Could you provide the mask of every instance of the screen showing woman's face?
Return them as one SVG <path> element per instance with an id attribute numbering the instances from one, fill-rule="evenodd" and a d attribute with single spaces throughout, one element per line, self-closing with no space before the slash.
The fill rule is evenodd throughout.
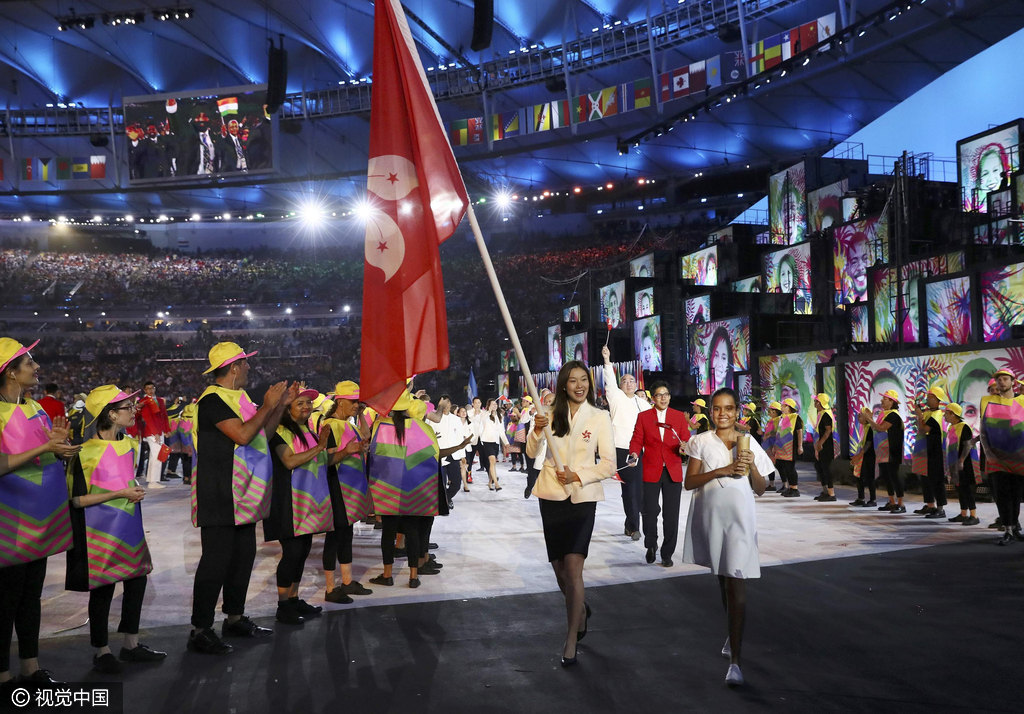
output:
<path id="1" fill-rule="evenodd" d="M 712 374 L 712 389 L 717 389 L 727 385 L 725 383 L 730 366 L 730 357 L 728 353 L 728 347 L 725 340 L 720 339 L 713 347 L 711 356 Z"/>
<path id="2" fill-rule="evenodd" d="M 853 242 L 850 246 L 847 258 L 847 274 L 851 280 L 856 294 L 856 302 L 866 297 L 867 281 L 866 271 L 868 266 L 869 258 L 868 243 L 866 239 Z"/>
<path id="3" fill-rule="evenodd" d="M 641 356 L 643 363 L 644 369 L 657 369 L 658 356 L 655 347 L 653 339 L 648 335 L 643 338 Z"/>
<path id="4" fill-rule="evenodd" d="M 786 382 L 781 385 L 780 390 L 780 402 L 786 399 L 791 398 L 799 404 L 800 402 L 800 395 L 798 387 L 790 382 Z"/>
<path id="5" fill-rule="evenodd" d="M 979 200 L 983 201 L 987 193 L 998 189 L 1001 182 L 1001 177 L 1002 167 L 998 151 L 992 150 L 985 153 L 980 160 L 979 173 L 979 178 L 978 182 L 983 194 L 979 196 Z"/>
<path id="6" fill-rule="evenodd" d="M 794 277 L 792 267 L 788 261 L 781 263 L 779 270 L 779 281 L 780 291 L 783 293 L 793 293 Z"/>
<path id="7" fill-rule="evenodd" d="M 706 276 L 706 285 L 718 285 L 717 270 L 717 260 L 712 256 L 708 258 Z"/>

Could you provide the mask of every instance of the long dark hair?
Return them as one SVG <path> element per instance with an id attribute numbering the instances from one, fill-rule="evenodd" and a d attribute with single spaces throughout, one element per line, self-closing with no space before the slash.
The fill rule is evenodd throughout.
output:
<path id="1" fill-rule="evenodd" d="M 555 400 L 553 409 L 552 424 L 553 434 L 561 438 L 569 433 L 569 401 L 566 389 L 569 378 L 573 369 L 581 369 L 587 374 L 588 386 L 587 401 L 591 406 L 595 406 L 595 397 L 594 384 L 586 365 L 580 361 L 573 360 L 565 364 L 559 372 L 555 392 Z"/>
<path id="2" fill-rule="evenodd" d="M 404 438 L 406 427 L 406 421 L 409 417 L 407 411 L 397 410 L 391 414 L 396 436 L 397 442 L 404 445 Z"/>
<path id="3" fill-rule="evenodd" d="M 728 384 L 734 372 L 732 363 L 733 355 L 733 348 L 731 339 L 728 330 L 723 326 L 719 326 L 713 334 L 709 343 L 708 362 L 708 368 L 709 384 L 715 383 L 714 355 L 718 343 L 724 341 L 726 347 L 728 364 L 727 373 L 725 378 Z M 716 387 L 722 386 L 715 384 Z"/>
<path id="4" fill-rule="evenodd" d="M 497 401 L 493 398 L 489 398 L 484 405 L 483 410 L 487 416 L 490 421 L 500 423 L 502 420 L 502 415 L 498 412 L 500 412 L 500 404 L 499 406 L 499 410 L 497 410 L 492 414 L 489 409 L 490 404 Z"/>

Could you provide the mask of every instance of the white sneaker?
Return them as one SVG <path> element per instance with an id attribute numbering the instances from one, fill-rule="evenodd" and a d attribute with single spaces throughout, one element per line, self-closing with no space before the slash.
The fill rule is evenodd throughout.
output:
<path id="1" fill-rule="evenodd" d="M 732 656 L 730 641 L 728 637 L 727 638 L 724 645 L 721 651 L 722 656 L 727 659 L 731 659 L 731 654 Z"/>
<path id="2" fill-rule="evenodd" d="M 157 482 L 146 482 L 143 487 L 146 489 L 161 489 L 166 488 L 164 484 Z"/>
<path id="3" fill-rule="evenodd" d="M 744 680 L 739 666 L 735 664 L 730 664 L 725 681 L 728 686 L 744 686 Z"/>

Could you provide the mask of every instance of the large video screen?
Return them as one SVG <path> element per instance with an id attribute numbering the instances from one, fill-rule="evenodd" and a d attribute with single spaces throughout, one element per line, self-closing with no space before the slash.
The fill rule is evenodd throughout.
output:
<path id="1" fill-rule="evenodd" d="M 1016 263 L 998 269 L 981 272 L 980 280 L 983 329 L 983 342 L 989 342 L 1011 339 L 1012 327 L 1024 322 L 1024 263 Z"/>
<path id="2" fill-rule="evenodd" d="M 963 276 L 925 284 L 928 343 L 929 347 L 969 344 L 971 337 L 971 310 L 970 277 Z"/>
<path id="3" fill-rule="evenodd" d="M 634 324 L 634 345 L 637 358 L 640 362 L 642 369 L 650 371 L 663 371 L 661 326 L 660 315 L 637 320 Z"/>
<path id="4" fill-rule="evenodd" d="M 871 296 L 873 303 L 874 331 L 873 337 L 875 342 L 891 342 L 895 340 L 896 334 L 895 301 L 896 287 L 895 270 L 890 268 L 875 269 L 871 274 Z"/>
<path id="5" fill-rule="evenodd" d="M 589 366 L 588 335 L 584 332 L 565 336 L 563 357 L 565 362 L 575 360 L 580 361 Z"/>
<path id="6" fill-rule="evenodd" d="M 514 349 L 501 350 L 500 358 L 502 371 L 519 371 L 519 364 L 518 357 Z"/>
<path id="7" fill-rule="evenodd" d="M 804 163 L 800 162 L 794 166 L 771 176 L 769 180 L 769 229 L 772 244 L 791 245 L 804 241 L 807 227 L 806 180 Z"/>
<path id="8" fill-rule="evenodd" d="M 920 309 L 919 282 L 921 278 L 943 275 L 959 272 L 964 269 L 964 252 L 955 252 L 923 259 L 903 265 L 901 269 L 901 279 L 900 301 L 901 313 L 904 317 L 903 324 L 903 342 L 919 342 Z"/>
<path id="9" fill-rule="evenodd" d="M 632 278 L 654 278 L 654 255 L 651 253 L 631 260 L 629 264 L 629 276 Z"/>
<path id="10" fill-rule="evenodd" d="M 736 375 L 736 384 L 735 388 L 740 399 L 741 403 L 745 404 L 753 401 L 753 375 L 748 372 L 742 373 Z"/>
<path id="11" fill-rule="evenodd" d="M 867 299 L 867 269 L 878 261 L 888 263 L 888 218 L 873 217 L 837 226 L 834 232 L 834 242 L 833 246 L 835 278 L 836 304 L 863 302 Z"/>
<path id="12" fill-rule="evenodd" d="M 648 317 L 654 314 L 654 290 L 652 286 L 635 292 L 634 297 L 635 317 L 638 318 Z"/>
<path id="13" fill-rule="evenodd" d="M 998 189 L 1005 177 L 1008 182 L 1010 176 L 1019 169 L 1019 156 L 1018 149 L 1020 142 L 1019 123 L 1016 121 L 957 142 L 958 171 L 963 200 L 963 207 L 965 211 L 987 212 L 987 197 L 990 192 Z"/>
<path id="14" fill-rule="evenodd" d="M 734 281 L 732 285 L 732 291 L 739 293 L 761 293 L 762 279 L 760 275 L 754 276 Z"/>
<path id="15" fill-rule="evenodd" d="M 562 354 L 561 325 L 555 325 L 547 328 L 548 367 L 548 371 L 555 371 L 560 369 L 563 363 Z"/>
<path id="16" fill-rule="evenodd" d="M 798 406 L 798 411 L 804 422 L 806 440 L 816 439 L 816 427 L 817 415 L 814 405 L 814 397 L 818 392 L 816 382 L 816 366 L 830 361 L 835 353 L 832 349 L 759 357 L 760 380 L 763 398 L 766 402 L 779 401 L 789 398 L 794 399 Z"/>
<path id="17" fill-rule="evenodd" d="M 620 281 L 600 288 L 600 317 L 601 321 L 612 328 L 624 327 L 626 320 L 625 289 L 625 281 Z"/>
<path id="18" fill-rule="evenodd" d="M 900 397 L 899 410 L 905 425 L 905 455 L 909 458 L 915 441 L 917 424 L 907 407 L 907 400 L 924 394 L 933 386 L 943 387 L 951 401 L 959 404 L 963 409 L 963 418 L 977 435 L 981 397 L 986 396 L 988 382 L 992 374 L 999 369 L 1008 369 L 1017 374 L 1024 372 L 1024 349 L 1014 348 L 978 350 L 846 363 L 845 371 L 848 411 L 847 416 L 851 444 L 859 443 L 862 427 L 856 415 L 864 407 L 870 408 L 877 420 L 881 414 L 881 393 L 893 388 Z"/>
<path id="19" fill-rule="evenodd" d="M 843 195 L 848 191 L 848 178 L 807 193 L 808 233 L 813 234 L 821 231 L 831 226 L 847 222 L 851 218 L 844 209 Z M 848 201 L 846 206 L 854 205 L 856 204 Z"/>
<path id="20" fill-rule="evenodd" d="M 851 342 L 867 342 L 870 340 L 869 327 L 869 313 L 867 304 L 856 304 L 849 307 L 851 323 Z"/>
<path id="21" fill-rule="evenodd" d="M 135 183 L 190 180 L 198 176 L 219 177 L 263 173 L 274 170 L 271 117 L 266 113 L 266 88 L 264 84 L 224 89 L 213 89 L 188 93 L 128 97 L 123 100 L 124 119 L 128 153 L 129 181 Z"/>
<path id="22" fill-rule="evenodd" d="M 769 253 L 763 255 L 764 272 L 766 279 L 766 293 L 778 293 L 795 294 L 799 291 L 810 291 L 811 287 L 810 272 L 810 243 L 807 242 Z"/>
<path id="23" fill-rule="evenodd" d="M 734 376 L 736 372 L 749 370 L 750 352 L 750 325 L 748 316 L 693 325 L 688 328 L 691 369 L 696 378 L 698 394 L 709 395 L 718 389 L 724 387 L 734 388 Z"/>
<path id="24" fill-rule="evenodd" d="M 718 250 L 716 245 L 681 257 L 680 277 L 685 280 L 692 280 L 696 286 L 718 286 Z"/>
<path id="25" fill-rule="evenodd" d="M 577 323 L 581 322 L 581 305 L 574 305 L 563 309 L 563 322 L 570 323 Z"/>
<path id="26" fill-rule="evenodd" d="M 509 375 L 505 373 L 500 373 L 497 378 L 497 392 L 499 397 L 503 397 L 510 398 L 510 384 Z"/>
<path id="27" fill-rule="evenodd" d="M 710 313 L 711 302 L 710 295 L 704 295 L 686 299 L 684 303 L 686 321 L 688 325 L 708 322 L 711 316 Z"/>

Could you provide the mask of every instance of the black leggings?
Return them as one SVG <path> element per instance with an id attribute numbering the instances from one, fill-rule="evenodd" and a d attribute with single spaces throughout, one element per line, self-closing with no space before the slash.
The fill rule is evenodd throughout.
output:
<path id="1" fill-rule="evenodd" d="M 961 510 L 971 511 L 976 509 L 975 490 L 976 484 L 973 478 L 968 479 L 961 477 L 960 482 L 957 487 L 959 502 Z"/>
<path id="2" fill-rule="evenodd" d="M 511 462 L 513 467 L 517 466 L 522 465 L 522 453 L 517 453 L 513 452 L 511 455 Z"/>
<path id="3" fill-rule="evenodd" d="M 899 465 L 890 463 L 878 464 L 879 471 L 883 482 L 886 488 L 887 495 L 891 497 L 894 495 L 898 498 L 904 498 L 904 489 L 902 480 L 899 474 Z"/>
<path id="4" fill-rule="evenodd" d="M 282 588 L 289 588 L 294 584 L 300 582 L 305 562 L 312 547 L 312 534 L 280 539 L 282 554 L 277 570 L 277 587 Z"/>
<path id="5" fill-rule="evenodd" d="M 784 482 L 788 483 L 789 488 L 798 489 L 798 477 L 794 462 L 781 459 L 777 459 L 776 464 L 776 468 L 780 475 L 780 479 Z"/>
<path id="6" fill-rule="evenodd" d="M 860 476 L 857 482 L 857 487 L 858 499 L 864 500 L 865 488 L 867 488 L 870 501 L 876 501 L 875 473 L 876 469 L 874 452 L 870 450 L 864 457 L 861 468 Z"/>
<path id="7" fill-rule="evenodd" d="M 0 672 L 10 671 L 10 650 L 14 629 L 18 635 L 19 658 L 23 660 L 38 657 L 38 644 L 41 614 L 40 600 L 46 573 L 47 557 L 25 563 L 0 568 Z"/>
<path id="8" fill-rule="evenodd" d="M 1004 472 L 990 473 L 990 478 L 997 483 L 997 504 L 999 516 L 1004 527 L 1010 528 L 1019 526 L 1019 515 L 1022 498 L 1022 486 L 1024 486 L 1024 477 Z"/>
<path id="9" fill-rule="evenodd" d="M 333 572 L 339 562 L 344 565 L 352 563 L 353 526 L 350 525 L 343 529 L 326 532 L 322 560 L 324 570 Z"/>
<path id="10" fill-rule="evenodd" d="M 114 593 L 116 582 L 90 590 L 88 611 L 89 615 L 91 645 L 95 648 L 105 647 L 108 643 L 108 623 L 111 603 Z M 138 634 L 143 603 L 147 582 L 147 576 L 142 576 L 123 581 L 123 597 L 120 623 L 117 630 L 119 633 Z"/>
<path id="11" fill-rule="evenodd" d="M 823 459 L 821 460 L 815 460 L 815 467 L 818 477 L 819 482 L 822 484 L 823 488 L 829 489 L 834 488 L 834 481 L 831 468 L 832 466 L 832 459 Z"/>
<path id="12" fill-rule="evenodd" d="M 410 566 L 418 566 L 418 559 L 427 554 L 429 534 L 433 521 L 433 517 L 413 516 L 382 516 L 383 527 L 381 545 L 383 565 L 392 565 L 394 561 L 395 539 L 400 530 L 405 536 L 406 550 Z"/>

